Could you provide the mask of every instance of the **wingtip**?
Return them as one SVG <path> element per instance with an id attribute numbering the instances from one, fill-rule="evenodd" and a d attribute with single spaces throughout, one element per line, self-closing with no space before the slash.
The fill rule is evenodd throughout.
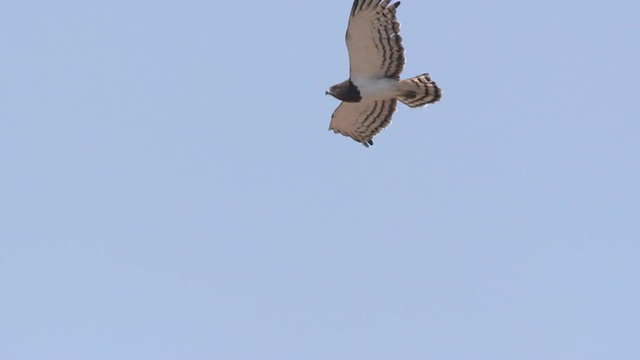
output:
<path id="1" fill-rule="evenodd" d="M 358 6 L 359 0 L 354 0 L 351 11 L 351 14 L 349 14 L 353 17 L 355 14 L 356 10 Z"/>

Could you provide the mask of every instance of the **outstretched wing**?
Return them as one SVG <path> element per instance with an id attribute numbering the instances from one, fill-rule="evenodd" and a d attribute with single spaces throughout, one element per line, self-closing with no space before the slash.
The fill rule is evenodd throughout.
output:
<path id="1" fill-rule="evenodd" d="M 350 61 L 350 75 L 352 79 L 358 78 L 369 79 L 386 77 L 399 79 L 405 63 L 404 50 L 401 36 L 399 35 L 400 25 L 396 18 L 396 10 L 401 2 L 396 2 L 389 7 L 390 0 L 354 0 L 346 34 L 346 40 Z"/>
<path id="2" fill-rule="evenodd" d="M 367 101 L 354 103 L 344 102 L 335 110 L 331 118 L 330 129 L 337 133 L 348 136 L 367 147 L 373 144 L 372 138 L 388 125 L 391 123 L 392 116 L 396 109 L 397 103 L 397 99 L 390 99 L 378 101 Z"/>

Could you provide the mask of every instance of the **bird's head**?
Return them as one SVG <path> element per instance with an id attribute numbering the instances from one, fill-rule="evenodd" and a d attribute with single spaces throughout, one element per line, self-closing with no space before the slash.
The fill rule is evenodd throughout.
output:
<path id="1" fill-rule="evenodd" d="M 334 85 L 332 86 L 326 90 L 325 95 L 330 95 L 337 98 L 340 93 L 339 85 Z"/>
<path id="2" fill-rule="evenodd" d="M 344 82 L 331 86 L 325 93 L 325 95 L 331 95 L 337 99 L 348 102 L 357 102 L 361 100 L 360 93 L 359 91 L 350 80 L 345 80 Z"/>

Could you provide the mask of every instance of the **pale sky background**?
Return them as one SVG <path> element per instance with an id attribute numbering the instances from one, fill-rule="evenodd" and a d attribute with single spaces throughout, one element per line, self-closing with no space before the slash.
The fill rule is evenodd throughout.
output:
<path id="1" fill-rule="evenodd" d="M 423 109 L 399 108 L 392 123 L 369 149 L 326 129 L 338 101 L 324 95 L 325 89 L 349 76 L 344 34 L 352 0 L 302 1 L 52 1 L 2 0 L 0 12 L 0 359 L 323 359 L 582 359 L 640 359 L 640 20 L 639 1 L 450 1 L 404 0 L 398 11 L 407 55 L 406 78 L 428 71 L 445 92 L 441 102 Z"/>

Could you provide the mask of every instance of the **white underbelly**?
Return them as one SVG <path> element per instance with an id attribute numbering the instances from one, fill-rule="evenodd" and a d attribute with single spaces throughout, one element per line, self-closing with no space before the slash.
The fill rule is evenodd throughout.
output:
<path id="1" fill-rule="evenodd" d="M 386 78 L 376 79 L 359 79 L 355 78 L 351 80 L 359 90 L 362 98 L 372 100 L 380 100 L 394 98 L 397 96 L 397 86 L 398 80 Z"/>

